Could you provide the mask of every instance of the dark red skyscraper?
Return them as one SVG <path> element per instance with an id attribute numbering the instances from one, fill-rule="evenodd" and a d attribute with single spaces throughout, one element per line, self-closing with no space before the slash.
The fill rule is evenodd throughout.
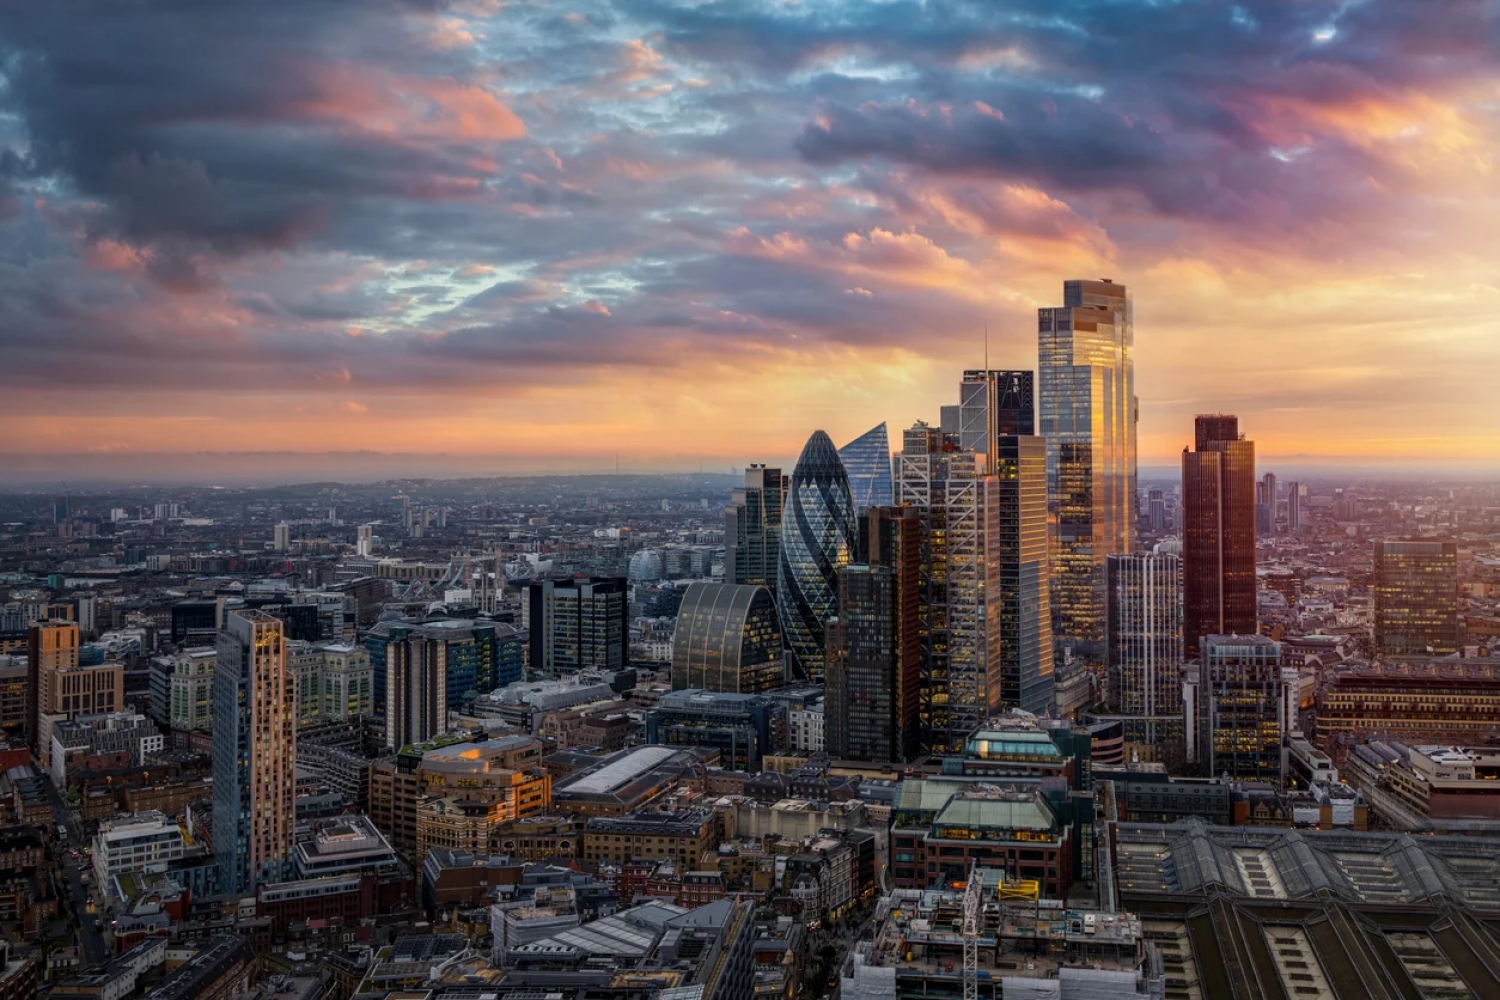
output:
<path id="1" fill-rule="evenodd" d="M 1187 655 L 1196 657 L 1202 636 L 1213 634 L 1254 634 L 1257 630 L 1257 591 L 1255 561 L 1256 526 L 1255 513 L 1256 494 L 1254 444 L 1239 434 L 1236 416 L 1218 414 L 1197 416 L 1194 451 L 1184 450 L 1182 458 L 1183 508 L 1184 639 Z"/>

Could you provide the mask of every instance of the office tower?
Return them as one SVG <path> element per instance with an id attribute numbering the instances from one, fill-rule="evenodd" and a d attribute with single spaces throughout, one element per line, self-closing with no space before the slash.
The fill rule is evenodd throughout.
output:
<path id="1" fill-rule="evenodd" d="M 1202 642 L 1193 726 L 1201 773 L 1207 777 L 1223 777 L 1280 782 L 1282 748 L 1280 645 L 1259 635 L 1207 635 Z"/>
<path id="2" fill-rule="evenodd" d="M 922 527 L 920 590 L 922 657 L 920 707 L 923 751 L 938 753 L 960 753 L 969 735 L 1002 706 L 1000 619 L 1000 492 L 982 454 L 943 449 L 938 435 L 921 423 L 905 434 L 906 446 L 896 460 L 897 503 L 917 508 Z"/>
<path id="3" fill-rule="evenodd" d="M 1126 287 L 1107 281 L 1066 281 L 1063 307 L 1039 309 L 1039 363 L 1040 435 L 1046 440 L 1054 634 L 1057 643 L 1089 663 L 1103 662 L 1106 555 L 1134 551 L 1137 495 L 1137 403 L 1134 384 L 1132 306 Z"/>
<path id="4" fill-rule="evenodd" d="M 1184 643 L 1187 657 L 1197 656 L 1201 637 L 1211 634 L 1253 634 L 1258 631 L 1256 563 L 1254 444 L 1239 434 L 1237 418 L 1231 415 L 1199 415 L 1195 425 L 1195 451 L 1183 450 L 1183 523 Z"/>
<path id="5" fill-rule="evenodd" d="M 995 552 L 999 571 L 999 637 L 1001 664 L 1001 702 L 1003 707 L 1019 707 L 1029 712 L 1047 713 L 1054 699 L 1054 648 L 1050 607 L 1046 482 L 1046 445 L 1041 437 L 1004 434 L 996 439 L 997 464 L 993 468 L 1000 513 Z"/>
<path id="6" fill-rule="evenodd" d="M 1306 493 L 1305 485 L 1295 481 L 1289 481 L 1287 485 L 1286 501 L 1287 521 L 1288 533 L 1295 533 L 1302 527 L 1302 521 L 1303 505 L 1302 500 Z"/>
<path id="7" fill-rule="evenodd" d="M 290 548 L 290 525 L 284 522 L 274 525 L 274 539 L 273 546 L 276 551 L 288 551 Z"/>
<path id="8" fill-rule="evenodd" d="M 732 491 L 731 505 L 726 510 L 725 538 L 726 542 L 725 582 L 744 585 L 761 585 L 775 590 L 778 567 L 784 498 L 788 487 L 788 479 L 780 469 L 751 464 L 745 471 L 745 486 Z"/>
<path id="9" fill-rule="evenodd" d="M 1027 371 L 990 370 L 965 370 L 960 385 L 960 403 L 958 409 L 958 434 L 960 447 L 986 455 L 993 467 L 997 457 L 991 445 L 1002 435 L 1035 436 L 1034 372 Z"/>
<path id="10" fill-rule="evenodd" d="M 372 676 L 373 704 L 377 711 L 386 711 L 388 696 L 387 681 L 391 673 L 392 645 L 416 638 L 444 646 L 442 658 L 445 677 L 446 705 L 458 710 L 477 693 L 487 693 L 523 678 L 524 644 L 519 631 L 509 624 L 468 619 L 440 619 L 421 621 L 390 621 L 378 623 L 363 636 L 362 643 L 369 656 Z M 428 654 L 428 662 L 433 662 L 437 654 Z"/>
<path id="11" fill-rule="evenodd" d="M 1182 602 L 1182 565 L 1179 555 L 1157 552 L 1145 554 L 1111 555 L 1107 562 L 1107 669 L 1110 709 L 1124 717 L 1125 741 L 1138 759 L 1160 761 L 1178 758 L 1182 752 L 1183 714 L 1181 670 L 1183 659 Z"/>
<path id="12" fill-rule="evenodd" d="M 530 667 L 554 675 L 586 669 L 621 670 L 629 663 L 628 581 L 621 577 L 581 577 L 570 580 L 533 582 L 527 588 L 530 653 Z"/>
<path id="13" fill-rule="evenodd" d="M 444 638 L 419 630 L 415 632 L 401 632 L 390 637 L 384 647 L 384 709 L 386 746 L 395 749 L 430 740 L 446 731 L 448 707 L 448 644 Z"/>
<path id="14" fill-rule="evenodd" d="M 288 668 L 286 640 L 281 621 L 258 611 L 230 611 L 218 641 L 213 687 L 213 846 L 223 893 L 248 891 L 265 882 L 281 881 L 287 875 L 286 863 L 294 845 L 297 698 L 294 673 Z"/>
<path id="15" fill-rule="evenodd" d="M 357 527 L 357 543 L 356 552 L 359 557 L 366 558 L 371 556 L 373 549 L 373 525 L 365 524 Z"/>
<path id="16" fill-rule="evenodd" d="M 672 644 L 672 690 L 694 689 L 745 694 L 761 693 L 783 685 L 785 674 L 785 661 L 780 623 L 771 591 L 762 586 L 695 582 L 686 589 L 678 612 Z"/>
<path id="17" fill-rule="evenodd" d="M 1148 494 L 1148 504 L 1147 508 L 1149 529 L 1154 533 L 1160 534 L 1167 530 L 1166 502 L 1163 491 L 1159 489 L 1151 489 Z"/>
<path id="18" fill-rule="evenodd" d="M 793 471 L 784 502 L 776 599 L 785 638 L 791 653 L 791 676 L 798 680 L 822 681 L 824 669 L 824 622 L 837 614 L 836 570 L 850 562 L 858 540 L 854 506 L 846 472 L 827 434 L 819 429 L 809 438 Z"/>
<path id="19" fill-rule="evenodd" d="M 837 453 L 846 471 L 857 515 L 873 507 L 892 505 L 893 500 L 892 460 L 886 424 L 882 422 L 840 448 Z"/>
<path id="20" fill-rule="evenodd" d="M 80 634 L 77 624 L 68 620 L 33 621 L 27 628 L 28 675 L 26 721 L 30 747 L 40 760 L 48 753 L 51 729 L 41 719 L 59 710 L 52 700 L 54 674 L 78 669 Z"/>
<path id="21" fill-rule="evenodd" d="M 920 599 L 921 525 L 919 512 L 913 507 L 876 507 L 868 512 L 869 563 L 843 567 L 839 572 L 839 616 L 829 627 L 829 653 L 825 710 L 825 746 L 833 758 L 885 762 L 911 760 L 920 746 Z"/>
<path id="22" fill-rule="evenodd" d="M 1458 584 L 1456 543 L 1443 541 L 1404 541 L 1382 540 L 1375 543 L 1373 584 L 1374 610 L 1374 636 L 1377 653 L 1388 656 L 1445 655 L 1456 652 L 1459 646 Z"/>
<path id="23" fill-rule="evenodd" d="M 53 503 L 53 520 L 54 524 L 61 524 L 68 520 L 70 513 L 69 497 L 57 497 Z"/>
<path id="24" fill-rule="evenodd" d="M 1276 532 L 1277 510 L 1277 482 L 1275 474 L 1268 472 L 1262 477 L 1258 489 L 1256 515 L 1258 533 L 1263 536 L 1274 536 Z"/>

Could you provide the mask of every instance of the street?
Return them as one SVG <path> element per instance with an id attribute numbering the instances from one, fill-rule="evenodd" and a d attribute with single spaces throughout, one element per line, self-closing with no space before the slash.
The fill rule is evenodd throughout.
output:
<path id="1" fill-rule="evenodd" d="M 83 870 L 86 863 L 65 859 L 62 868 L 73 910 L 74 923 L 78 927 L 81 950 L 81 966 L 87 968 L 101 965 L 109 958 L 109 951 L 95 922 L 97 914 L 90 914 L 87 907 L 88 891 L 83 879 Z M 81 849 L 85 843 L 80 829 L 73 819 L 61 795 L 49 779 L 44 782 L 51 800 L 55 823 L 67 829 L 69 845 Z"/>

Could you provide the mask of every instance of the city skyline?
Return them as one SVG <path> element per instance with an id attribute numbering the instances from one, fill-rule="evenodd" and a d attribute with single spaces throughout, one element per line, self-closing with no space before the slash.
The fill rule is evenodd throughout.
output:
<path id="1" fill-rule="evenodd" d="M 1 398 L 17 478 L 80 467 L 48 456 L 99 456 L 217 452 L 430 451 L 552 471 L 651 458 L 655 471 L 789 459 L 812 426 L 843 442 L 882 421 L 901 428 L 946 400 L 955 368 L 989 365 L 1034 369 L 1031 318 L 1064 279 L 1112 277 L 1136 295 L 1142 465 L 1169 465 L 1193 414 L 1228 409 L 1255 426 L 1263 458 L 1470 470 L 1499 457 L 1494 402 L 1468 373 L 1500 361 L 1489 307 L 1497 291 L 1483 247 L 1495 223 L 1492 16 L 1476 4 L 1418 26 L 1394 3 L 1146 7 L 1077 3 L 1053 19 L 1050 5 L 961 8 L 908 39 L 888 10 L 756 5 L 711 10 L 577 4 L 560 11 L 332 2 L 269 19 L 240 4 L 122 12 L 12 8 L 0 20 L 17 58 L 6 67 L 0 224 L 13 251 L 0 263 Z"/>

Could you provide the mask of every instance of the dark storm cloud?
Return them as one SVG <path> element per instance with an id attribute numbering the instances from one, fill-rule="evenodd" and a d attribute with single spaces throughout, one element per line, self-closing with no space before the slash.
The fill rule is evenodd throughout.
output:
<path id="1" fill-rule="evenodd" d="M 379 114 L 379 80 L 360 76 L 362 66 L 395 75 L 437 71 L 414 40 L 414 16 L 432 13 L 438 5 L 417 0 L 232 0 L 131 3 L 61 0 L 49 4 L 0 4 L 0 49 L 4 50 L 5 106 L 24 122 L 29 144 L 22 164 L 5 172 L 64 184 L 106 208 L 92 223 L 98 232 L 162 248 L 164 269 L 186 275 L 199 252 L 234 255 L 294 245 L 327 228 L 330 217 L 360 197 L 400 195 L 430 177 L 470 178 L 481 172 L 463 163 L 474 145 L 460 137 L 439 137 L 423 145 L 399 142 L 358 127 L 360 115 Z"/>

